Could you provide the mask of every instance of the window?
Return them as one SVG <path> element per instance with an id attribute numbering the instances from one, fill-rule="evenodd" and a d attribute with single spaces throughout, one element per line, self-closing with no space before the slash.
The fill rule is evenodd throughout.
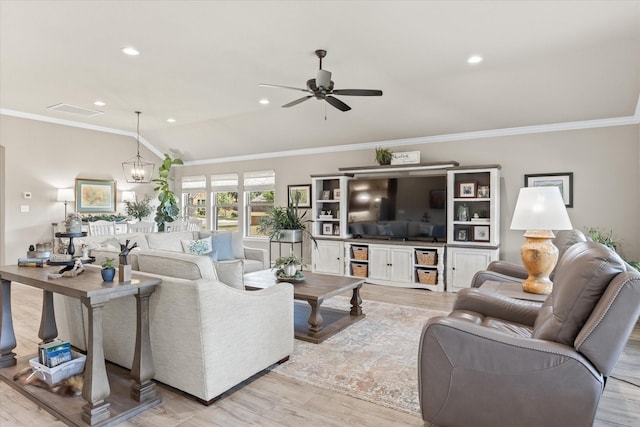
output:
<path id="1" fill-rule="evenodd" d="M 245 213 L 246 211 L 245 231 L 247 236 L 266 236 L 258 232 L 261 218 L 267 214 L 274 206 L 275 194 L 275 172 L 271 170 L 268 171 L 262 171 L 246 172 L 244 175 Z"/>
<path id="2" fill-rule="evenodd" d="M 227 174 L 221 174 L 211 175 L 211 185 L 213 208 L 213 230 L 224 230 L 235 231 L 239 229 L 238 202 L 238 173 L 229 173 Z"/>
<path id="3" fill-rule="evenodd" d="M 206 223 L 207 211 L 206 188 L 206 177 L 203 175 L 199 175 L 195 176 L 186 176 L 182 177 L 182 196 L 181 200 L 182 204 L 182 211 L 183 217 L 187 220 L 197 219 L 203 223 Z"/>

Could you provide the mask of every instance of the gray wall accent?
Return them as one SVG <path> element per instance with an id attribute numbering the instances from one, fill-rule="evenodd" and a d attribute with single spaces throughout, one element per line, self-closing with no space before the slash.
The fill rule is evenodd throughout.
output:
<path id="1" fill-rule="evenodd" d="M 574 172 L 574 207 L 567 210 L 575 228 L 582 230 L 589 226 L 597 226 L 605 230 L 612 230 L 621 243 L 623 257 L 640 260 L 640 125 L 614 127 L 564 131 L 395 147 L 394 151 L 420 151 L 422 162 L 455 160 L 464 165 L 502 164 L 502 206 L 501 213 L 502 259 L 519 261 L 519 249 L 523 240 L 520 232 L 508 230 L 519 187 L 523 186 L 524 173 Z M 134 186 L 125 182 L 120 163 L 135 154 L 135 139 L 122 136 L 2 115 L 0 131 L 0 142 L 5 148 L 5 169 L 2 177 L 5 187 L 5 205 L 1 212 L 5 223 L 1 233 L 5 238 L 3 263 L 14 263 L 18 256 L 24 256 L 29 244 L 51 239 L 51 221 L 62 220 L 64 205 L 55 201 L 57 188 L 73 186 L 76 177 L 118 180 L 118 191 L 133 189 L 138 195 L 147 194 L 154 195 L 151 184 Z M 337 172 L 339 167 L 374 165 L 374 149 L 362 150 L 190 166 L 176 168 L 176 176 L 275 169 L 276 173 L 276 205 L 286 205 L 287 184 L 311 183 L 310 174 Z M 20 213 L 23 191 L 32 191 L 29 214 Z M 156 160 L 155 156 L 141 146 L 142 157 Z M 250 246 L 264 246 L 251 241 Z M 117 210 L 124 211 L 120 202 Z"/>

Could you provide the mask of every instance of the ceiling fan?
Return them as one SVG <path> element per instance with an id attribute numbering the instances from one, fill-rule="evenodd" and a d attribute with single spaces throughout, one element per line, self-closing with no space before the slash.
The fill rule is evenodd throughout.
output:
<path id="1" fill-rule="evenodd" d="M 320 100 L 324 100 L 334 107 L 344 112 L 352 109 L 348 105 L 333 96 L 334 95 L 359 96 L 380 96 L 384 93 L 380 90 L 362 89 L 334 89 L 334 83 L 331 79 L 331 72 L 322 69 L 322 59 L 327 55 L 327 50 L 316 50 L 315 53 L 319 60 L 319 69 L 317 73 L 316 78 L 307 80 L 305 89 L 288 86 L 269 84 L 261 84 L 258 86 L 269 87 L 282 88 L 306 92 L 311 94 L 298 99 L 281 106 L 284 108 L 292 107 L 314 97 Z"/>

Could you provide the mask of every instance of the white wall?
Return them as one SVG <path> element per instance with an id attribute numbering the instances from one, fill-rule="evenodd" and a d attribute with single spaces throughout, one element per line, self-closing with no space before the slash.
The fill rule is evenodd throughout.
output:
<path id="1" fill-rule="evenodd" d="M 30 244 L 52 240 L 51 222 L 64 220 L 64 203 L 56 201 L 58 188 L 73 188 L 77 178 L 117 180 L 118 203 L 123 190 L 134 190 L 139 195 L 148 194 L 153 195 L 152 184 L 140 185 L 126 183 L 122 170 L 121 163 L 135 155 L 136 143 L 134 138 L 2 115 L 0 115 L 0 143 L 5 149 L 5 168 L 2 177 L 5 193 L 3 215 L 4 258 L 0 260 L 4 264 L 14 264 L 18 257 L 24 257 Z M 141 145 L 141 155 L 147 159 L 158 159 Z M 32 199 L 23 199 L 23 192 L 32 192 Z M 29 206 L 29 213 L 21 213 L 21 205 Z M 124 213 L 124 205 L 117 203 L 118 212 Z M 67 212 L 75 212 L 74 204 L 69 204 Z"/>
<path id="2" fill-rule="evenodd" d="M 523 241 L 522 232 L 508 230 L 519 189 L 524 185 L 524 174 L 540 173 L 574 172 L 574 207 L 567 209 L 574 228 L 584 231 L 586 227 L 599 227 L 606 231 L 613 230 L 614 236 L 621 241 L 621 251 L 627 259 L 640 259 L 640 147 L 640 125 L 625 126 L 513 136 L 416 145 L 397 148 L 393 151 L 421 151 L 421 162 L 432 162 L 454 160 L 463 165 L 477 165 L 498 164 L 502 165 L 501 258 L 516 262 L 520 260 L 519 250 Z M 287 185 L 310 183 L 310 174 L 334 173 L 341 167 L 374 165 L 374 149 L 205 165 L 179 167 L 179 174 L 188 175 L 271 169 L 276 170 L 276 205 L 287 204 Z"/>
<path id="3" fill-rule="evenodd" d="M 393 151 L 421 151 L 422 162 L 455 160 L 464 165 L 502 164 L 502 258 L 517 261 L 522 240 L 521 232 L 508 230 L 518 190 L 523 184 L 524 174 L 537 173 L 574 172 L 574 208 L 568 209 L 574 228 L 583 230 L 589 226 L 597 226 L 607 230 L 611 229 L 620 241 L 623 255 L 629 259 L 640 259 L 640 125 L 625 126 L 417 145 L 397 148 Z M 63 204 L 55 201 L 57 188 L 73 186 L 75 177 L 118 180 L 118 190 L 134 189 L 133 184 L 125 184 L 120 163 L 135 154 L 135 142 L 133 138 L 0 115 L 0 145 L 5 146 L 5 173 L 2 177 L 5 190 L 5 207 L 3 211 L 5 247 L 3 263 L 14 263 L 17 257 L 24 255 L 29 244 L 50 239 L 50 222 L 63 218 Z M 310 183 L 310 174 L 333 173 L 339 168 L 374 164 L 374 149 L 355 151 L 181 167 L 176 168 L 177 176 L 272 169 L 276 170 L 276 205 L 287 204 L 287 185 Z M 138 194 L 153 194 L 151 183 L 135 189 Z M 23 191 L 31 191 L 34 197 L 26 203 L 22 196 Z M 20 213 L 20 204 L 30 204 L 30 213 Z M 141 147 L 143 157 L 151 159 L 154 155 Z"/>

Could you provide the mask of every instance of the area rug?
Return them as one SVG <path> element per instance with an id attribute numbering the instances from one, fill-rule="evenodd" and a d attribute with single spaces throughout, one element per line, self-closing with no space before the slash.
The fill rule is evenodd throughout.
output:
<path id="1" fill-rule="evenodd" d="M 353 324 L 320 344 L 313 344 L 296 340 L 293 354 L 287 362 L 275 367 L 272 371 L 318 387 L 338 392 L 367 401 L 409 413 L 419 415 L 417 383 L 417 359 L 420 334 L 423 326 L 429 318 L 446 314 L 440 311 L 365 300 L 362 306 L 366 317 L 360 321 Z M 348 310 L 350 306 L 348 297 L 335 297 L 325 302 L 323 306 Z"/>

